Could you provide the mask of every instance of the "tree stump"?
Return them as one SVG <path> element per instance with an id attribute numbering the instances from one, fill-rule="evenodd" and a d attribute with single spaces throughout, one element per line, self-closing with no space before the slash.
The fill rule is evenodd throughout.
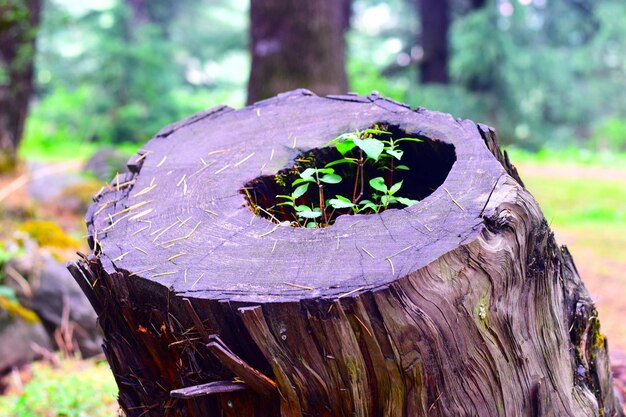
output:
<path id="1" fill-rule="evenodd" d="M 430 416 L 622 416 L 609 371 L 606 339 L 602 336 L 596 310 L 565 247 L 558 247 L 539 207 L 500 148 L 493 128 L 419 108 L 415 110 L 377 95 L 317 96 L 299 89 L 236 111 L 221 105 L 163 129 L 129 161 L 127 173 L 117 177 L 97 195 L 86 217 L 92 254 L 68 266 L 98 314 L 105 336 L 104 349 L 119 386 L 119 402 L 128 416 L 368 416 L 403 417 Z M 423 139 L 406 158 L 411 170 L 405 179 L 410 195 L 422 201 L 410 207 L 365 215 L 342 215 L 330 227 L 311 229 L 283 226 L 252 212 L 253 206 L 276 202 L 276 174 L 291 169 L 306 152 L 323 152 L 329 141 L 343 133 L 379 124 Z"/>

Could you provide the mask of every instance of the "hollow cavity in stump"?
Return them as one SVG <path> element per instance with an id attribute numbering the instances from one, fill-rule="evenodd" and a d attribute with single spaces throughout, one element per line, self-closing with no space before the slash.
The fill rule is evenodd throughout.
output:
<path id="1" fill-rule="evenodd" d="M 249 207 L 253 213 L 277 223 L 283 223 L 298 227 L 324 227 L 333 224 L 336 218 L 343 214 L 368 214 L 379 213 L 389 208 L 400 208 L 412 205 L 428 196 L 443 183 L 455 160 L 454 147 L 419 134 L 409 133 L 396 126 L 376 125 L 362 131 L 344 133 L 323 147 L 304 152 L 295 157 L 291 166 L 272 175 L 264 175 L 246 183 L 242 189 Z"/>

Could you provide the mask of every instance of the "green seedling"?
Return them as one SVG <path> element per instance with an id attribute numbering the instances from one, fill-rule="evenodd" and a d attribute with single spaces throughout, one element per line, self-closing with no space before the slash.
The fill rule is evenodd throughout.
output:
<path id="1" fill-rule="evenodd" d="M 362 214 L 378 213 L 392 206 L 411 206 L 419 201 L 397 195 L 402 186 L 402 181 L 393 183 L 394 172 L 401 170 L 408 171 L 410 167 L 398 163 L 405 152 L 401 148 L 401 142 L 422 142 L 420 138 L 407 138 L 393 139 L 390 132 L 376 127 L 371 129 L 346 133 L 329 142 L 327 146 L 334 146 L 342 157 L 326 163 L 323 168 L 312 166 L 305 168 L 291 184 L 293 190 L 290 194 L 276 196 L 282 200 L 277 206 L 289 206 L 295 211 L 295 225 L 301 227 L 325 227 L 331 224 L 338 215 L 347 213 Z M 348 170 L 344 172 L 344 177 L 354 178 L 351 196 L 335 195 L 335 198 L 325 199 L 324 185 L 338 184 L 345 179 L 332 167 L 344 164 L 349 165 Z M 386 175 L 369 179 L 365 178 L 368 165 L 384 172 Z M 367 183 L 372 188 L 371 199 L 363 199 Z M 310 199 L 308 194 L 313 187 L 317 188 L 316 199 Z M 298 204 L 298 199 L 307 199 L 308 204 Z"/>

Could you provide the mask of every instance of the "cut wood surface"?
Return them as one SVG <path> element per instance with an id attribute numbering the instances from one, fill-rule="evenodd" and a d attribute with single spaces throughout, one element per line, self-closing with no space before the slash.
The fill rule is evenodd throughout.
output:
<path id="1" fill-rule="evenodd" d="M 129 416 L 541 416 L 623 416 L 612 389 L 605 338 L 600 334 L 597 313 L 565 247 L 558 247 L 539 207 L 499 146 L 492 128 L 420 108 L 416 110 L 377 95 L 318 97 L 305 90 L 296 90 L 239 110 L 219 106 L 163 129 L 129 161 L 129 172 L 118 176 L 97 196 L 87 215 L 91 256 L 68 267 L 93 304 L 105 335 L 105 351 L 120 388 L 120 405 Z M 369 128 L 377 124 L 388 125 L 405 134 L 424 139 L 407 159 L 411 172 L 404 182 L 421 201 L 414 206 L 366 215 L 342 215 L 328 228 L 309 229 L 280 225 L 252 212 L 246 190 L 261 205 L 275 198 L 274 174 L 293 167 L 299 155 L 322 147 L 342 133 Z"/>

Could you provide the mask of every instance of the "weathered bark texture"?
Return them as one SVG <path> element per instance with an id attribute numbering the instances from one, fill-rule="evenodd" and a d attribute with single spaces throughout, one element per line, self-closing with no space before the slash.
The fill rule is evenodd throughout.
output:
<path id="1" fill-rule="evenodd" d="M 34 90 L 34 65 L 36 34 L 40 19 L 41 5 L 41 0 L 5 0 L 0 3 L 0 166 L 14 163 L 18 146 L 22 137 L 30 100 Z"/>
<path id="2" fill-rule="evenodd" d="M 120 404 L 129 416 L 283 416 L 372 417 L 465 416 L 623 416 L 613 391 L 605 339 L 601 334 L 597 313 L 566 248 L 557 245 L 538 205 L 500 149 L 493 129 L 419 108 L 415 110 L 376 95 L 319 97 L 300 89 L 237 111 L 221 105 L 164 129 L 129 161 L 129 173 L 116 179 L 98 195 L 87 216 L 92 255 L 68 267 L 93 304 L 105 335 L 105 351 L 118 383 Z M 371 127 L 378 122 L 425 139 L 411 164 L 414 190 L 433 188 L 421 202 L 403 210 L 388 210 L 376 215 L 344 215 L 328 228 L 308 229 L 280 226 L 252 213 L 240 188 L 295 164 L 300 153 L 322 147 L 341 133 Z"/>
<path id="3" fill-rule="evenodd" d="M 423 56 L 419 64 L 420 83 L 425 84 L 434 83 L 447 84 L 449 81 L 448 63 L 449 59 L 449 47 L 448 42 L 450 22 L 450 6 L 448 0 L 418 0 L 418 4 L 421 26 L 421 45 L 423 49 Z"/>
<path id="4" fill-rule="evenodd" d="M 289 0 L 252 0 L 250 6 L 250 50 L 252 59 L 251 70 L 248 86 L 248 103 L 252 103 L 298 87 L 305 87 L 319 94 L 333 94 L 347 91 L 348 87 L 345 65 L 345 46 L 344 33 L 349 27 L 350 0 L 317 0 L 311 1 Z"/>

